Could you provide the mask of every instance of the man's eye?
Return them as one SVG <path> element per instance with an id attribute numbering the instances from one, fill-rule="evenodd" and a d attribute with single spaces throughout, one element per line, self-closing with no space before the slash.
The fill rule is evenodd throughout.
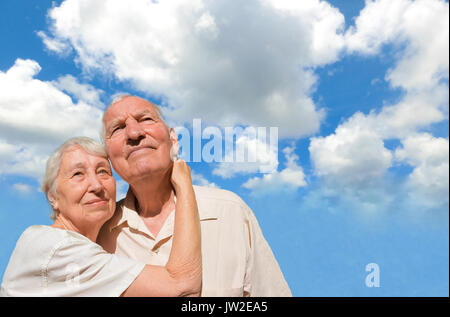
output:
<path id="1" fill-rule="evenodd" d="M 121 127 L 119 126 L 115 127 L 114 127 L 111 132 L 111 134 L 113 134 L 117 131 L 121 129 Z"/>
<path id="2" fill-rule="evenodd" d="M 97 172 L 100 174 L 105 174 L 109 175 L 111 173 L 109 171 L 105 169 L 102 169 Z"/>
<path id="3" fill-rule="evenodd" d="M 82 172 L 78 171 L 76 172 L 74 172 L 72 176 L 72 177 L 81 176 L 82 176 Z"/>
<path id="4" fill-rule="evenodd" d="M 149 117 L 146 117 L 142 118 L 142 121 L 153 121 L 153 118 Z"/>

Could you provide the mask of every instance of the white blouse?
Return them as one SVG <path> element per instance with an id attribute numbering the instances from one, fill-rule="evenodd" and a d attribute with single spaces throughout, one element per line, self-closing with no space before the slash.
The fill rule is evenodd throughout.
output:
<path id="1" fill-rule="evenodd" d="M 27 228 L 19 239 L 13 252 L 3 278 L 0 291 L 0 296 L 120 296 L 130 285 L 140 273 L 144 267 L 144 263 L 108 253 L 100 246 L 82 235 L 74 232 L 41 225 L 37 225 Z"/>

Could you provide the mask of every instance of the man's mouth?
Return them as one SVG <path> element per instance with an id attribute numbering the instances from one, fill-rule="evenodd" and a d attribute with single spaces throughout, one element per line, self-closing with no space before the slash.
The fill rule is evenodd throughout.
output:
<path id="1" fill-rule="evenodd" d="M 144 146 L 140 147 L 132 148 L 129 152 L 127 158 L 131 156 L 131 154 L 132 154 L 139 151 L 144 150 L 155 150 L 155 148 L 150 146 Z"/>

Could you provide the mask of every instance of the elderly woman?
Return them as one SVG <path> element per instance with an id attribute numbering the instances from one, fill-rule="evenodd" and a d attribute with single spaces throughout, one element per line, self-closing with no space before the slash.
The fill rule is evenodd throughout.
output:
<path id="1" fill-rule="evenodd" d="M 47 163 L 46 172 L 42 187 L 54 212 L 54 223 L 50 226 L 38 225 L 29 227 L 21 236 L 11 257 L 1 287 L 1 295 L 6 296 L 172 296 L 199 295 L 201 288 L 201 268 L 200 223 L 189 168 L 184 161 L 177 160 L 173 163 L 171 181 L 177 196 L 176 203 L 174 241 L 171 255 L 165 266 L 152 266 L 108 253 L 95 242 L 101 226 L 114 214 L 116 193 L 115 182 L 106 153 L 101 145 L 88 138 L 82 137 L 70 139 L 52 154 Z"/>

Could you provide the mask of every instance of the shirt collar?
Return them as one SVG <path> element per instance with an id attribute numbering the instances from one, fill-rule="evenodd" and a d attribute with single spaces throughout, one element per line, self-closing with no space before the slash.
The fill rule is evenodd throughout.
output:
<path id="1" fill-rule="evenodd" d="M 129 188 L 125 198 L 121 200 L 117 203 L 115 214 L 110 222 L 109 230 L 111 231 L 115 228 L 120 226 L 126 222 L 127 222 L 128 226 L 132 228 L 140 231 L 145 233 L 151 237 L 153 236 L 143 222 L 138 213 L 136 209 L 136 199 L 130 187 Z M 217 214 L 210 214 L 209 211 L 201 212 L 199 207 L 199 215 L 200 221 L 211 220 L 217 220 Z M 172 211 L 166 220 L 161 230 L 161 231 L 166 228 L 173 228 L 174 218 L 174 212 Z M 176 196 L 175 201 L 176 203 Z"/>

